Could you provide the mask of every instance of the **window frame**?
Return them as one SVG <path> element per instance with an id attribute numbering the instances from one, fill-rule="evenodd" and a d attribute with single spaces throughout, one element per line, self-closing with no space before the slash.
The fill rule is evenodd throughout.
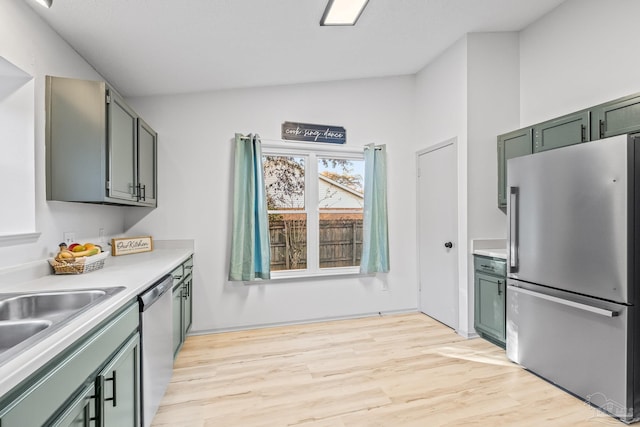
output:
<path id="1" fill-rule="evenodd" d="M 271 272 L 271 280 L 310 278 L 329 276 L 360 275 L 360 266 L 334 267 L 320 268 L 319 251 L 319 219 L 320 215 L 319 208 L 318 159 L 329 158 L 364 161 L 364 147 L 350 147 L 339 145 L 297 142 L 286 142 L 282 141 L 268 142 L 262 141 L 262 156 L 281 156 L 304 157 L 305 161 L 305 206 L 304 211 L 307 216 L 307 268 L 298 270 L 279 270 Z"/>

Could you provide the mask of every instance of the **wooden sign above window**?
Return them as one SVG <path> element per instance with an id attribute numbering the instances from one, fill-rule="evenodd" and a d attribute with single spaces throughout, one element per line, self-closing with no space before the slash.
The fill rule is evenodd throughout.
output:
<path id="1" fill-rule="evenodd" d="M 346 131 L 344 127 L 311 124 L 290 122 L 284 122 L 282 125 L 282 139 L 287 140 L 330 143 L 341 144 L 346 143 Z"/>

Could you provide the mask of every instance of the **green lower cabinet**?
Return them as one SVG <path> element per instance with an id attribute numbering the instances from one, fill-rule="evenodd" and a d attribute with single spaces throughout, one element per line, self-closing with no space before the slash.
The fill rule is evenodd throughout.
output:
<path id="1" fill-rule="evenodd" d="M 133 300 L 126 308 L 119 311 L 33 375 L 0 399 L 0 427 L 51 426 L 86 426 L 90 425 L 109 426 L 139 426 L 139 420 L 139 313 L 137 301 Z M 108 400 L 115 392 L 116 402 Z"/>
<path id="2" fill-rule="evenodd" d="M 174 359 L 182 347 L 192 323 L 192 276 L 190 275 L 177 286 L 173 290 L 173 337 Z"/>
<path id="3" fill-rule="evenodd" d="M 182 345 L 183 341 L 182 319 L 183 317 L 183 292 L 182 283 L 173 289 L 173 341 L 174 358 L 176 357 Z"/>
<path id="4" fill-rule="evenodd" d="M 174 359 L 176 358 L 186 338 L 187 334 L 191 327 L 192 321 L 192 299 L 193 281 L 192 277 L 193 262 L 193 258 L 191 257 L 175 270 L 180 272 L 178 285 L 175 285 L 176 281 L 174 281 L 173 294 L 173 339 Z"/>
<path id="5" fill-rule="evenodd" d="M 191 295 L 192 291 L 192 279 L 190 275 L 189 277 L 185 282 L 183 286 L 183 290 L 184 294 L 183 297 L 183 304 L 184 308 L 183 315 L 183 334 L 185 338 L 191 327 L 192 323 L 192 299 Z"/>
<path id="6" fill-rule="evenodd" d="M 139 425 L 139 415 L 140 407 L 139 403 L 140 389 L 139 382 L 140 374 L 139 370 L 140 362 L 140 345 L 138 335 L 136 335 L 124 346 L 98 376 L 96 381 L 100 388 L 100 412 L 103 422 L 102 426 L 125 427 L 129 426 L 134 427 Z"/>
<path id="7" fill-rule="evenodd" d="M 504 348 L 506 343 L 506 277 L 501 274 L 504 272 L 504 260 L 500 260 L 492 258 L 475 256 L 476 262 L 474 296 L 475 301 L 474 306 L 474 326 L 478 334 L 483 337 Z M 486 274 L 493 272 L 497 274 Z"/>

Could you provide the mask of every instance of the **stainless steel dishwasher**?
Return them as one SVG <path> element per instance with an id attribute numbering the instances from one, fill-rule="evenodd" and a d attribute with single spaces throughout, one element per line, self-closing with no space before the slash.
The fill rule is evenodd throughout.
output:
<path id="1" fill-rule="evenodd" d="M 172 287 L 172 275 L 167 275 L 139 295 L 141 335 L 141 405 L 142 425 L 146 427 L 150 426 L 172 375 L 173 368 L 172 319 L 172 295 L 170 291 Z"/>

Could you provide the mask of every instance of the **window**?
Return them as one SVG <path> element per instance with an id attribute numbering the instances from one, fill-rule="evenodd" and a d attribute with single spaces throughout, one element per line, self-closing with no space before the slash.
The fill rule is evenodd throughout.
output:
<path id="1" fill-rule="evenodd" d="M 40 233 L 35 233 L 35 196 L 34 123 L 34 80 L 30 75 L 0 56 L 0 148 L 2 152 L 0 159 L 0 180 L 4 183 L 0 189 L 0 197 L 11 204 L 11 209 L 1 209 L 0 214 L 0 246 L 5 246 L 35 241 Z"/>
<path id="2" fill-rule="evenodd" d="M 282 144 L 263 144 L 263 158 L 271 247 L 271 269 L 273 278 L 295 276 L 354 273 L 358 272 L 362 247 L 364 165 L 363 152 L 344 150 L 344 146 L 323 149 L 314 145 L 312 149 L 307 144 L 286 143 Z"/>

